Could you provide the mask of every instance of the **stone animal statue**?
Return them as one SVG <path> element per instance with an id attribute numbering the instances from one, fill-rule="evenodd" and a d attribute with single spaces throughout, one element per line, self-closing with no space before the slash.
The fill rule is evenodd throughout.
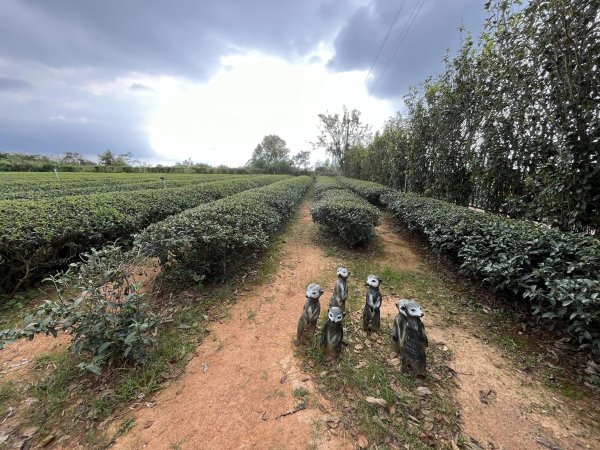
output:
<path id="1" fill-rule="evenodd" d="M 311 283 L 306 290 L 306 298 L 307 298 L 297 325 L 297 337 L 295 342 L 297 346 L 299 343 L 307 343 L 314 336 L 318 319 L 320 315 L 320 297 L 324 292 L 318 284 Z"/>
<path id="2" fill-rule="evenodd" d="M 343 332 L 342 320 L 346 314 L 344 312 L 340 307 L 334 306 L 328 310 L 328 318 L 323 327 L 321 337 L 321 346 L 323 351 L 326 356 L 332 356 L 337 357 L 340 353 L 342 348 Z"/>
<path id="3" fill-rule="evenodd" d="M 363 320 L 363 328 L 365 331 L 370 330 L 379 330 L 380 326 L 380 310 L 382 301 L 382 297 L 379 288 L 382 281 L 377 275 L 368 275 L 366 284 L 367 288 L 365 305 L 362 318 Z"/>
<path id="4" fill-rule="evenodd" d="M 392 333 L 392 342 L 394 349 L 398 354 L 401 361 L 401 368 L 402 372 L 407 373 L 413 376 L 425 376 L 426 372 L 426 349 L 428 346 L 428 341 L 424 326 L 420 318 L 424 315 L 420 306 L 415 300 L 409 299 L 401 299 L 397 304 L 399 312 L 395 318 Z"/>
<path id="5" fill-rule="evenodd" d="M 330 307 L 339 307 L 345 313 L 345 306 L 348 296 L 348 289 L 347 280 L 349 276 L 349 272 L 347 268 L 337 268 L 337 279 L 333 295 L 330 301 Z"/>

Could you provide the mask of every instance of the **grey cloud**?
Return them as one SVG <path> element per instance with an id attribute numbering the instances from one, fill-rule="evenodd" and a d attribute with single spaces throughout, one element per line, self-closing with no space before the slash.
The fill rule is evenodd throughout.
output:
<path id="1" fill-rule="evenodd" d="M 398 41 L 411 15 L 421 0 L 407 0 L 370 77 L 367 86 L 377 97 L 390 99 L 398 103 L 401 96 L 407 92 L 409 87 L 416 85 L 442 70 L 444 56 L 449 48 L 455 50 L 460 46 L 460 34 L 458 30 L 462 23 L 470 31 L 477 35 L 481 29 L 486 14 L 482 4 L 471 0 L 427 0 L 403 40 Z M 401 2 L 394 0 L 375 0 L 370 6 L 357 9 L 335 38 L 335 54 L 328 64 L 329 69 L 336 71 L 359 70 L 369 70 Z M 382 71 L 398 42 L 398 50 L 385 72 Z M 383 72 L 380 82 L 376 85 L 377 80 Z"/>
<path id="2" fill-rule="evenodd" d="M 143 84 L 139 83 L 132 83 L 129 87 L 129 89 L 133 91 L 150 92 L 155 92 L 153 89 Z"/>
<path id="3" fill-rule="evenodd" d="M 48 2 L 33 0 L 5 0 L 0 25 L 3 37 L 0 43 L 0 55 L 7 55 L 12 58 L 33 60 L 55 68 L 76 67 L 92 67 L 101 68 L 109 72 L 126 70 L 181 75 L 196 79 L 206 78 L 214 69 L 223 53 L 245 48 L 256 48 L 285 57 L 302 56 L 338 28 L 342 19 L 351 11 L 351 0 L 314 0 L 293 2 L 276 0 L 249 1 L 237 0 L 187 0 L 176 2 L 150 2 L 143 0 L 117 0 L 97 2 L 74 2 L 70 0 L 55 0 Z"/>
<path id="4" fill-rule="evenodd" d="M 33 89 L 33 85 L 26 81 L 21 79 L 2 77 L 0 77 L 0 91 L 7 91 L 16 92 L 27 91 Z"/>
<path id="5" fill-rule="evenodd" d="M 354 9 L 356 0 L 302 0 L 294 1 L 268 0 L 181 0 L 176 2 L 135 0 L 75 1 L 69 0 L 2 0 L 0 19 L 0 72 L 8 78 L 0 79 L 0 91 L 18 91 L 19 95 L 4 96 L 0 106 L 0 149 L 41 153 L 77 151 L 90 155 L 109 147 L 116 151 L 132 151 L 139 157 L 153 157 L 147 137 L 140 129 L 150 108 L 143 102 L 151 100 L 153 92 L 139 82 L 130 85 L 131 98 L 114 98 L 90 93 L 87 86 L 110 82 L 127 75 L 175 76 L 203 82 L 217 70 L 223 55 L 248 50 L 257 50 L 289 59 L 305 57 L 321 42 L 330 41 Z"/>
<path id="6" fill-rule="evenodd" d="M 0 150 L 56 155 L 66 151 L 77 151 L 94 160 L 97 154 L 109 148 L 119 153 L 131 151 L 139 158 L 151 158 L 155 156 L 149 146 L 144 132 L 140 128 L 139 124 L 144 122 L 144 100 L 139 100 L 134 96 L 115 98 L 104 95 L 94 94 L 78 83 L 79 72 L 63 73 L 48 69 L 25 67 L 23 72 L 35 71 L 38 78 L 35 91 L 25 93 L 18 98 L 0 102 Z"/>

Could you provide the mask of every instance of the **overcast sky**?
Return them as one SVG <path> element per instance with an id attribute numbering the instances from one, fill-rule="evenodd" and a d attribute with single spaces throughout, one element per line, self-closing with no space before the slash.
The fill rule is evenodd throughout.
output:
<path id="1" fill-rule="evenodd" d="M 440 71 L 445 51 L 459 47 L 461 23 L 477 35 L 485 17 L 482 0 L 178 0 L 114 0 L 92 1 L 68 0 L 0 0 L 0 150 L 58 155 L 66 151 L 79 151 L 94 160 L 96 155 L 107 148 L 119 153 L 131 151 L 141 161 L 152 163 L 174 163 L 190 157 L 196 162 L 242 166 L 265 134 L 277 134 L 286 140 L 293 153 L 309 149 L 318 132 L 318 112 L 339 112 L 344 104 L 363 112 L 362 118 L 376 129 L 402 106 L 402 97 L 409 87 Z M 364 80 L 397 13 L 398 17 L 366 85 Z"/>

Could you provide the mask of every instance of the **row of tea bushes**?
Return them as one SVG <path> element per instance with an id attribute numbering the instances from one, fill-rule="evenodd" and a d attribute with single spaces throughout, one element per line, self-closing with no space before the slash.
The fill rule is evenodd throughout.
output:
<path id="1" fill-rule="evenodd" d="M 318 177 L 315 189 L 316 201 L 311 210 L 312 220 L 319 224 L 322 230 L 329 235 L 350 246 L 365 245 L 374 235 L 374 227 L 380 223 L 380 213 L 378 209 L 370 204 L 358 195 L 344 187 L 335 178 L 327 177 Z"/>
<path id="2" fill-rule="evenodd" d="M 295 206 L 299 203 L 311 182 L 309 177 L 303 176 L 285 180 L 260 188 L 249 190 L 212 203 L 200 206 L 151 225 L 136 237 L 135 242 L 149 256 L 158 257 L 164 274 L 175 278 L 198 282 L 220 280 L 235 268 L 252 258 L 265 249 L 274 235 L 291 215 Z"/>
<path id="3" fill-rule="evenodd" d="M 432 247 L 439 251 L 445 251 L 457 257 L 461 263 L 461 271 L 478 277 L 495 289 L 512 292 L 531 304 L 535 314 L 546 320 L 553 326 L 567 331 L 578 339 L 579 345 L 600 354 L 600 241 L 590 235 L 564 232 L 544 227 L 531 222 L 507 219 L 437 200 L 411 194 L 392 192 L 383 196 L 383 201 L 398 220 L 426 236 Z"/>
<path id="4" fill-rule="evenodd" d="M 383 185 L 377 183 L 344 177 L 337 177 L 338 182 L 345 188 L 349 189 L 367 200 L 372 204 L 377 206 L 381 206 L 381 196 L 389 192 L 393 191 L 392 189 Z"/>
<path id="5" fill-rule="evenodd" d="M 278 176 L 258 176 L 260 177 L 228 179 L 178 188 L 141 190 L 130 193 L 120 192 L 82 196 L 71 196 L 35 201 L 0 200 L 0 294 L 10 293 L 25 285 L 70 262 L 80 253 L 118 239 L 127 239 L 150 224 L 187 209 L 250 189 L 272 183 L 286 177 Z"/>
<path id="6" fill-rule="evenodd" d="M 204 183 L 247 176 L 221 175 L 190 175 L 182 177 L 171 177 L 167 176 L 162 179 L 152 173 L 153 177 L 135 178 L 129 179 L 122 177 L 116 177 L 94 180 L 83 180 L 79 182 L 73 180 L 65 181 L 45 181 L 37 182 L 33 181 L 27 184 L 15 185 L 6 184 L 0 185 L 0 200 L 36 200 L 44 198 L 54 198 L 63 196 L 95 194 L 122 191 L 130 191 L 152 189 L 164 189 L 189 186 Z"/>

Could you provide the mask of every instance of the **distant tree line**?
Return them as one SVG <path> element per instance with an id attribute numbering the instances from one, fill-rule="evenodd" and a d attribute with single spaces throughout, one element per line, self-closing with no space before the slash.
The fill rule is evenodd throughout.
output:
<path id="1" fill-rule="evenodd" d="M 269 135 L 264 137 L 254 150 L 251 159 L 242 167 L 229 167 L 224 165 L 212 166 L 208 164 L 194 162 L 190 157 L 171 166 L 160 165 L 152 166 L 137 161 L 132 152 L 118 154 L 109 149 L 97 155 L 97 162 L 93 162 L 80 153 L 76 152 L 66 152 L 60 156 L 54 157 L 41 154 L 32 154 L 0 152 L 0 171 L 52 171 L 57 170 L 65 172 L 121 172 L 200 173 L 237 174 L 308 174 L 310 164 L 310 151 L 300 151 L 292 156 L 285 141 L 277 135 Z"/>
<path id="2" fill-rule="evenodd" d="M 337 157 L 333 146 L 328 149 L 345 175 L 379 182 L 404 190 L 419 193 L 463 205 L 472 205 L 494 213 L 540 221 L 564 230 L 595 232 L 600 226 L 600 4 L 597 0 L 530 0 L 523 8 L 518 0 L 493 0 L 485 5 L 490 13 L 478 42 L 463 31 L 462 45 L 455 57 L 446 57 L 444 73 L 428 79 L 405 97 L 406 113 L 390 119 L 367 146 L 359 142 L 351 143 Z M 322 120 L 323 129 L 331 128 Z"/>

